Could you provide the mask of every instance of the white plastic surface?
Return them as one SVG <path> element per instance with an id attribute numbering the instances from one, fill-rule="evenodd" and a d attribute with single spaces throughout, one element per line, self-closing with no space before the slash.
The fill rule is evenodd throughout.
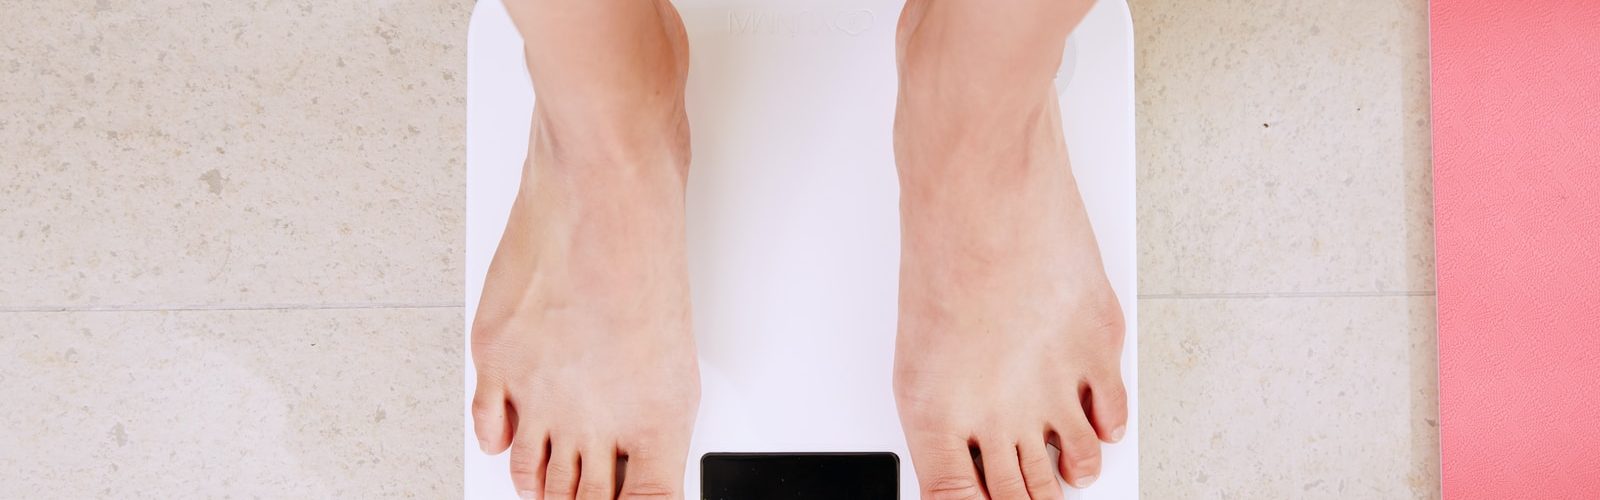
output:
<path id="1" fill-rule="evenodd" d="M 687 206 L 690 266 L 704 393 L 685 477 L 689 498 L 699 498 L 698 460 L 705 452 L 893 451 L 901 457 L 902 499 L 919 498 L 891 392 L 898 263 L 897 185 L 890 140 L 896 89 L 893 37 L 901 2 L 877 0 L 679 0 L 692 42 L 688 104 L 694 147 Z M 1101 0 L 1070 39 L 1062 75 L 1063 113 L 1070 154 L 1100 245 L 1110 279 L 1122 302 L 1129 327 L 1122 363 L 1133 416 L 1123 443 L 1105 447 L 1104 471 L 1092 489 L 1069 491 L 1069 499 L 1132 499 L 1138 497 L 1138 400 L 1132 25 L 1125 2 Z M 470 326 L 483 281 L 515 194 L 525 153 L 533 100 L 518 36 L 499 1 L 478 3 L 468 31 L 468 166 L 465 323 Z M 464 401 L 465 498 L 515 498 L 504 455 L 487 458 L 476 449 L 468 401 Z M 476 374 L 467 360 L 466 395 L 472 395 Z"/>

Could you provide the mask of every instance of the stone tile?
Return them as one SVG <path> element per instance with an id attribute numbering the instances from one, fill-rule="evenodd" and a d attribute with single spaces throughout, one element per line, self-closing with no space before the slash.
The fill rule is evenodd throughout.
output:
<path id="1" fill-rule="evenodd" d="M 1140 307 L 1142 496 L 1155 499 L 1254 498 L 1338 499 L 1351 498 L 1438 498 L 1436 347 L 1433 338 L 1435 313 L 1432 297 L 1358 297 L 1354 298 L 1217 299 L 1143 300 Z"/>
<path id="2" fill-rule="evenodd" d="M 1426 2 L 1329 2 L 1132 0 L 1137 54 L 1139 151 L 1140 289 L 1147 294 L 1374 292 L 1433 290 Z"/>
<path id="3" fill-rule="evenodd" d="M 426 498 L 456 497 L 461 493 L 462 319 L 460 308 L 412 309 L 21 313 L 0 313 L 0 383 L 6 403 L 0 406 L 0 498 Z"/>
<path id="4" fill-rule="evenodd" d="M 58 305 L 460 301 L 464 165 L 465 30 L 471 3 L 404 0 L 381 2 L 115 2 L 74 0 L 54 2 L 8 2 L 0 21 L 0 104 L 0 254 L 0 282 L 28 286 L 0 286 L 0 306 Z"/>

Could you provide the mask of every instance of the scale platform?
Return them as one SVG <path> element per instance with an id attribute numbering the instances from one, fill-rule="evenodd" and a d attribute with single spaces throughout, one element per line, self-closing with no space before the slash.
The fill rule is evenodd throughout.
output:
<path id="1" fill-rule="evenodd" d="M 700 498 L 698 459 L 707 452 L 771 452 L 890 451 L 900 455 L 901 498 L 918 499 L 916 480 L 892 398 L 891 375 L 896 318 L 899 240 L 898 188 L 890 139 L 897 89 L 893 41 L 901 0 L 681 0 L 677 3 L 691 38 L 691 68 L 687 102 L 694 142 L 687 201 L 689 266 L 704 393 L 685 475 L 687 498 Z M 1088 490 L 1068 490 L 1069 499 L 1129 499 L 1138 498 L 1138 417 L 1133 41 L 1130 12 L 1122 0 L 1101 0 L 1071 37 L 1058 81 L 1071 160 L 1100 245 L 1108 276 L 1123 305 L 1128 328 L 1122 368 L 1131 404 L 1128 432 L 1122 443 L 1105 446 L 1101 478 Z M 533 97 L 522 54 L 522 42 L 500 2 L 483 0 L 476 5 L 469 27 L 465 321 L 470 327 L 486 273 L 516 193 L 527 145 Z M 515 498 L 504 454 L 488 458 L 477 449 L 468 401 L 463 401 L 466 499 Z M 466 359 L 465 395 L 472 395 L 476 375 Z"/>

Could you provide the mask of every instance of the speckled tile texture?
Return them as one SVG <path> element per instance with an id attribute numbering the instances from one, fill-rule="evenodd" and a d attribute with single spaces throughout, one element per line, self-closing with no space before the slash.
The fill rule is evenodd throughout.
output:
<path id="1" fill-rule="evenodd" d="M 1143 496 L 1150 499 L 1245 499 L 1438 498 L 1437 389 L 1432 239 L 1426 1 L 1327 2 L 1131 0 L 1137 39 L 1140 259 L 1141 478 Z"/>
<path id="2" fill-rule="evenodd" d="M 0 498 L 447 498 L 460 493 L 461 316 L 465 41 L 471 2 L 389 0 L 377 2 L 247 1 L 0 1 L 0 487 Z"/>
<path id="3" fill-rule="evenodd" d="M 0 282 L 29 286 L 0 286 L 0 305 L 19 307 L 265 303 L 459 302 L 464 145 L 465 34 L 470 2 L 163 1 L 157 2 L 0 0 L 0 196 L 5 208 L 0 214 Z"/>
<path id="4" fill-rule="evenodd" d="M 1387 2 L 1134 0 L 1137 70 L 1140 221 L 1140 290 L 1151 295 L 1227 293 L 1385 293 L 1432 289 L 1432 238 L 1426 1 Z"/>
<path id="5" fill-rule="evenodd" d="M 0 382 L 7 394 L 0 421 L 0 498 L 446 498 L 460 495 L 461 314 L 458 308 L 414 309 L 103 312 L 11 313 L 0 317 L 6 341 L 0 344 Z"/>
<path id="6" fill-rule="evenodd" d="M 1289 298 L 1151 300 L 1141 303 L 1141 378 L 1152 386 L 1142 390 L 1141 472 L 1143 496 L 1153 499 L 1227 498 L 1268 499 L 1436 498 L 1438 483 L 1436 350 L 1433 338 L 1435 316 L 1432 297 Z"/>

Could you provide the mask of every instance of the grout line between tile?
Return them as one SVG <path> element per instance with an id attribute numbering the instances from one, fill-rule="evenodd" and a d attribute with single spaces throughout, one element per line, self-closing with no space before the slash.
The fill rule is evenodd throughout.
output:
<path id="1" fill-rule="evenodd" d="M 436 309 L 461 308 L 465 305 L 460 302 L 426 302 L 422 303 L 271 303 L 257 304 L 118 304 L 94 305 L 0 306 L 0 313 L 46 313 L 69 312 L 149 312 L 262 311 L 301 310 L 356 310 L 379 309 Z"/>
<path id="2" fill-rule="evenodd" d="M 1142 300 L 1184 300 L 1207 299 L 1265 299 L 1288 298 L 1371 298 L 1394 297 L 1429 297 L 1437 295 L 1435 291 L 1374 291 L 1372 292 L 1289 292 L 1229 293 L 1178 293 L 1156 294 L 1142 294 L 1137 297 Z"/>

